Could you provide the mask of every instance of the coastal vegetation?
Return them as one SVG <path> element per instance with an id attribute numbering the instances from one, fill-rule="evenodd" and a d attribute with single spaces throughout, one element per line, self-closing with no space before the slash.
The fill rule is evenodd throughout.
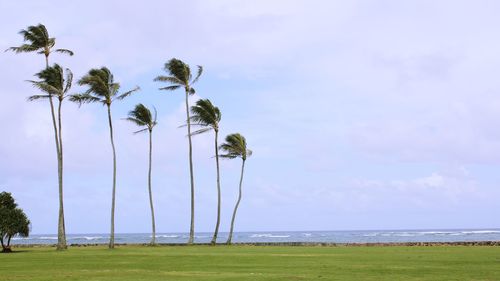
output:
<path id="1" fill-rule="evenodd" d="M 99 69 L 92 69 L 83 77 L 77 82 L 81 86 L 87 86 L 88 88 L 84 93 L 72 95 L 70 100 L 79 104 L 80 105 L 84 103 L 100 103 L 107 106 L 107 111 L 111 145 L 113 156 L 113 172 L 112 193 L 111 216 L 111 225 L 109 247 L 110 249 L 114 248 L 114 236 L 115 232 L 114 227 L 116 192 L 116 178 L 117 174 L 116 167 L 116 153 L 112 120 L 111 106 L 114 101 L 120 101 L 124 99 L 140 89 L 139 86 L 131 90 L 119 94 L 120 84 L 114 81 L 114 76 L 108 68 L 103 67 Z"/>
<path id="2" fill-rule="evenodd" d="M 190 68 L 190 66 L 180 60 L 173 58 L 164 64 L 164 71 L 166 71 L 169 76 L 161 75 L 156 77 L 153 81 L 165 82 L 169 86 L 161 87 L 160 90 L 172 91 L 183 88 L 185 91 L 185 104 L 188 138 L 189 160 L 190 185 L 191 199 L 190 228 L 188 244 L 192 244 L 194 241 L 194 228 L 195 194 L 193 165 L 192 146 L 191 125 L 189 107 L 189 96 L 195 94 L 196 92 L 193 86 L 199 79 L 203 71 L 202 66 L 197 66 L 197 72 L 194 77 Z"/>
<path id="3" fill-rule="evenodd" d="M 113 163 L 109 248 L 113 250 L 115 243 L 115 207 L 117 183 L 117 156 L 114 139 L 113 120 L 111 111 L 112 105 L 115 101 L 120 101 L 140 90 L 139 86 L 125 92 L 120 92 L 120 83 L 116 82 L 112 73 L 107 67 L 93 68 L 78 80 L 77 84 L 85 89 L 82 93 L 69 94 L 72 89 L 73 73 L 58 64 L 49 67 L 49 55 L 54 52 L 74 55 L 69 49 L 54 49 L 56 39 L 50 36 L 46 28 L 42 23 L 20 31 L 25 43 L 18 47 L 12 47 L 5 51 L 13 51 L 17 53 L 36 52 L 45 56 L 46 68 L 34 75 L 40 80 L 28 80 L 33 86 L 43 93 L 28 97 L 28 101 L 41 100 L 49 100 L 55 140 L 58 168 L 59 200 L 58 242 L 57 249 L 62 250 L 67 248 L 63 201 L 63 167 L 62 124 L 61 108 L 63 101 L 67 98 L 80 106 L 85 103 L 99 103 L 106 106 Z M 194 173 L 192 136 L 213 130 L 215 134 L 214 146 L 215 150 L 217 198 L 217 219 L 211 245 L 216 245 L 219 230 L 221 214 L 221 196 L 219 154 L 219 150 L 225 151 L 223 158 L 232 158 L 239 157 L 243 159 L 238 198 L 231 222 L 231 235 L 233 231 L 235 217 L 241 198 L 241 192 L 244 166 L 246 158 L 252 152 L 246 149 L 246 139 L 238 133 L 226 136 L 226 143 L 218 147 L 219 123 L 221 119 L 221 111 L 207 99 L 198 100 L 195 106 L 190 107 L 188 98 L 196 93 L 194 86 L 203 73 L 203 67 L 198 65 L 194 71 L 184 62 L 174 57 L 166 62 L 163 69 L 168 75 L 158 75 L 154 80 L 168 85 L 158 89 L 172 91 L 183 88 L 185 94 L 186 121 L 188 144 L 190 193 L 191 206 L 190 211 L 190 229 L 187 244 L 194 244 L 195 218 L 195 177 Z M 152 190 L 152 159 L 153 155 L 152 136 L 153 129 L 157 124 L 156 110 L 153 118 L 150 110 L 142 104 L 138 104 L 129 114 L 127 120 L 143 128 L 137 132 L 149 131 L 149 153 L 148 186 L 152 223 L 152 236 L 151 245 L 155 244 L 156 227 L 154 213 Z M 52 98 L 58 99 L 57 112 Z M 202 127 L 193 132 L 191 125 Z M 231 236 L 227 243 L 231 244 Z"/>
<path id="4" fill-rule="evenodd" d="M 27 237 L 30 231 L 30 222 L 23 210 L 18 207 L 14 199 L 10 193 L 6 192 L 0 192 L 0 242 L 2 249 L 2 253 L 7 253 L 12 251 L 10 245 L 11 240 L 14 236 Z"/>
<path id="5" fill-rule="evenodd" d="M 221 120 L 221 113 L 218 107 L 213 105 L 210 100 L 206 99 L 201 99 L 196 102 L 196 105 L 191 107 L 191 111 L 192 113 L 190 121 L 196 126 L 200 126 L 201 128 L 191 134 L 194 135 L 200 134 L 214 130 L 214 141 L 216 168 L 217 199 L 217 213 L 216 224 L 212 240 L 211 241 L 212 245 L 216 244 L 220 224 L 221 206 L 221 198 L 220 175 L 218 144 L 219 123 Z"/>
<path id="6" fill-rule="evenodd" d="M 241 173 L 240 177 L 238 198 L 232 216 L 230 230 L 228 239 L 226 243 L 229 245 L 232 243 L 232 237 L 234 228 L 234 224 L 236 215 L 242 196 L 242 186 L 245 164 L 247 157 L 252 156 L 252 151 L 247 148 L 246 140 L 243 136 L 238 133 L 227 136 L 224 143 L 218 148 L 226 153 L 222 154 L 221 157 L 231 159 L 238 158 L 242 159 Z"/>
<path id="7" fill-rule="evenodd" d="M 63 189 L 63 157 L 61 113 L 61 105 L 62 101 L 61 97 L 57 92 L 47 89 L 42 89 L 47 95 L 46 97 L 49 101 L 51 115 L 54 131 L 56 150 L 58 173 L 59 212 L 58 213 L 58 238 L 57 249 L 62 250 L 67 248 L 64 216 Z M 56 40 L 54 37 L 50 37 L 46 28 L 42 23 L 35 26 L 30 26 L 20 31 L 19 34 L 22 35 L 25 43 L 17 47 L 11 47 L 5 51 L 12 51 L 16 53 L 30 53 L 35 52 L 38 54 L 43 54 L 45 58 L 45 65 L 47 70 L 49 67 L 49 57 L 53 52 L 65 54 L 72 56 L 73 52 L 67 49 L 55 49 Z M 58 108 L 58 113 L 56 117 L 53 99 L 54 95 L 57 95 L 59 101 Z M 29 100 L 39 99 L 33 96 Z M 50 83 L 57 83 L 55 80 Z M 68 86 L 71 87 L 71 81 Z M 59 122 L 55 122 L 57 118 Z"/>
<path id="8" fill-rule="evenodd" d="M 135 106 L 134 110 L 130 111 L 126 120 L 132 122 L 143 129 L 134 132 L 134 134 L 149 131 L 149 141 L 148 182 L 148 191 L 150 204 L 152 224 L 152 236 L 151 245 L 155 245 L 156 236 L 156 232 L 154 210 L 153 198 L 152 191 L 152 159 L 153 143 L 152 139 L 153 133 L 153 129 L 157 124 L 157 112 L 155 108 L 154 117 L 148 108 L 142 104 L 139 104 Z"/>

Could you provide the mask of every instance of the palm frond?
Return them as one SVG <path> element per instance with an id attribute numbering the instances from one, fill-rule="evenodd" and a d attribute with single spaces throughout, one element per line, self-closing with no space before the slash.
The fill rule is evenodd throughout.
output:
<path id="1" fill-rule="evenodd" d="M 27 82 L 31 83 L 33 87 L 37 88 L 37 89 L 50 95 L 59 95 L 59 90 L 50 84 L 43 81 L 39 81 L 27 80 Z"/>
<path id="2" fill-rule="evenodd" d="M 11 47 L 5 50 L 5 52 L 10 51 L 12 51 L 16 53 L 24 53 L 33 52 L 39 50 L 39 47 L 34 46 L 26 44 L 24 44 L 18 47 Z"/>
<path id="3" fill-rule="evenodd" d="M 182 86 L 177 85 L 173 85 L 172 86 L 162 87 L 158 89 L 160 90 L 162 90 L 173 91 L 178 89 Z"/>
<path id="4" fill-rule="evenodd" d="M 124 118 L 124 120 L 129 121 L 136 124 L 136 125 L 141 126 L 145 126 L 148 124 L 136 118 L 132 117 L 126 117 L 128 118 Z"/>
<path id="5" fill-rule="evenodd" d="M 104 102 L 104 100 L 86 93 L 82 94 L 78 94 L 70 95 L 69 100 L 76 103 L 80 106 L 85 103 L 91 103 L 100 102 Z"/>
<path id="6" fill-rule="evenodd" d="M 153 124 L 156 125 L 157 123 L 157 111 L 156 107 L 153 106 L 154 111 L 154 115 Z"/>
<path id="7" fill-rule="evenodd" d="M 172 76 L 158 76 L 152 81 L 159 82 L 167 82 L 178 85 L 185 85 L 183 81 L 182 81 L 176 77 Z"/>
<path id="8" fill-rule="evenodd" d="M 192 84 L 196 83 L 199 79 L 201 75 L 203 72 L 203 67 L 199 65 L 197 67 L 197 74 L 196 76 L 191 83 Z"/>
<path id="9" fill-rule="evenodd" d="M 40 43 L 39 46 L 39 48 L 43 47 L 42 40 L 42 38 L 41 38 L 29 30 L 31 28 L 29 27 L 28 26 L 28 30 L 21 30 L 20 29 L 19 34 L 23 36 L 23 40 L 26 42 L 36 43 Z"/>
<path id="10" fill-rule="evenodd" d="M 219 154 L 219 157 L 227 159 L 233 159 L 239 157 L 239 155 L 235 154 Z"/>
<path id="11" fill-rule="evenodd" d="M 41 44 L 46 45 L 55 44 L 54 40 L 49 40 L 51 39 L 46 28 L 43 24 L 39 23 L 38 25 L 34 26 L 29 26 L 26 31 L 25 35 L 25 39 L 27 38 L 26 33 L 32 35 L 36 40 L 32 42 L 37 42 Z"/>
<path id="12" fill-rule="evenodd" d="M 69 68 L 66 68 L 66 77 L 65 82 L 66 84 L 63 92 L 66 93 L 67 93 L 72 86 L 73 76 L 73 74 Z"/>
<path id="13" fill-rule="evenodd" d="M 57 49 L 54 51 L 60 53 L 64 54 L 68 54 L 69 56 L 73 56 L 74 54 L 75 53 L 70 50 L 66 49 Z"/>
<path id="14" fill-rule="evenodd" d="M 31 101 L 35 101 L 37 100 L 50 98 L 53 95 L 35 95 L 28 97 L 28 99 L 26 100 Z"/>
<path id="15" fill-rule="evenodd" d="M 136 134 L 144 132 L 150 130 L 149 128 L 146 128 L 133 132 L 133 134 Z"/>
<path id="16" fill-rule="evenodd" d="M 137 87 L 120 95 L 115 98 L 117 100 L 122 100 L 127 97 L 134 93 L 135 92 L 140 90 L 140 87 L 139 86 L 135 86 Z"/>
<path id="17" fill-rule="evenodd" d="M 193 136 L 197 135 L 202 134 L 211 130 L 213 129 L 210 127 L 206 127 L 208 128 L 203 128 L 195 131 L 191 133 L 191 136 Z"/>

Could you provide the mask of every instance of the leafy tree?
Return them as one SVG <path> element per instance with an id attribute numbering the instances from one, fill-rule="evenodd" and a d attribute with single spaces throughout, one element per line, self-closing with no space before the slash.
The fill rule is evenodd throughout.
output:
<path id="1" fill-rule="evenodd" d="M 245 164 L 247 157 L 252 156 L 252 151 L 247 148 L 246 140 L 240 133 L 230 134 L 231 135 L 226 136 L 225 141 L 219 148 L 221 150 L 225 153 L 220 156 L 223 158 L 233 159 L 236 158 L 241 158 L 242 160 L 241 175 L 239 185 L 239 193 L 238 197 L 237 202 L 234 209 L 231 221 L 230 233 L 226 244 L 230 245 L 232 241 L 232 238 L 236 213 L 241 200 L 242 194 L 242 184 Z"/>
<path id="2" fill-rule="evenodd" d="M 133 110 L 129 112 L 127 120 L 135 124 L 143 129 L 134 132 L 134 134 L 143 132 L 148 131 L 149 133 L 149 157 L 148 180 L 148 187 L 150 204 L 152 223 L 152 236 L 151 245 L 155 245 L 156 234 L 155 227 L 155 220 L 153 203 L 152 190 L 152 182 L 151 178 L 152 170 L 152 151 L 153 147 L 152 142 L 152 135 L 153 129 L 157 124 L 157 113 L 155 108 L 154 118 L 153 116 L 148 108 L 142 104 L 137 104 Z"/>
<path id="3" fill-rule="evenodd" d="M 196 102 L 196 105 L 191 107 L 191 114 L 190 121 L 195 125 L 201 126 L 202 128 L 192 133 L 194 135 L 201 134 L 213 130 L 215 139 L 215 157 L 216 161 L 217 181 L 217 197 L 218 201 L 217 208 L 217 217 L 215 230 L 211 242 L 212 246 L 216 244 L 220 223 L 221 198 L 220 177 L 219 161 L 218 146 L 218 141 L 219 123 L 221 119 L 221 113 L 218 107 L 213 105 L 210 100 L 206 99 L 201 99 Z"/>
<path id="4" fill-rule="evenodd" d="M 56 38 L 50 37 L 46 28 L 42 23 L 35 26 L 30 26 L 25 29 L 20 31 L 19 34 L 22 35 L 25 43 L 20 46 L 7 49 L 6 51 L 13 51 L 16 53 L 25 53 L 36 52 L 45 56 L 46 68 L 49 68 L 49 55 L 54 52 L 66 54 L 72 56 L 73 52 L 67 49 L 55 49 Z M 55 139 L 58 169 L 59 199 L 58 239 L 57 250 L 67 249 L 66 240 L 63 204 L 62 205 L 63 168 L 62 145 L 60 142 L 61 121 L 57 127 L 54 105 L 52 98 L 54 94 L 49 94 L 48 98 L 50 106 Z M 58 119 L 60 120 L 60 115 Z"/>
<path id="5" fill-rule="evenodd" d="M 166 82 L 170 85 L 159 89 L 162 90 L 172 91 L 183 87 L 185 91 L 185 104 L 187 119 L 188 138 L 189 148 L 189 164 L 190 172 L 191 194 L 191 215 L 190 232 L 188 244 L 192 244 L 194 241 L 194 179 L 193 170 L 192 151 L 191 128 L 188 97 L 191 95 L 195 94 L 195 89 L 191 86 L 197 82 L 203 71 L 202 66 L 197 66 L 197 72 L 194 77 L 188 64 L 174 58 L 165 63 L 164 69 L 168 74 L 168 76 L 157 76 L 154 81 Z"/>
<path id="6" fill-rule="evenodd" d="M 2 247 L 2 252 L 6 253 L 11 252 L 10 244 L 11 238 L 17 235 L 22 237 L 26 237 L 29 235 L 30 227 L 30 222 L 25 214 L 22 209 L 18 208 L 13 197 L 12 197 L 10 193 L 4 192 L 0 192 L 0 243 Z"/>
<path id="7" fill-rule="evenodd" d="M 116 182 L 116 152 L 114 142 L 111 109 L 112 102 L 122 100 L 141 88 L 137 87 L 124 93 L 119 94 L 120 84 L 114 81 L 113 75 L 109 69 L 105 67 L 98 69 L 92 69 L 77 82 L 81 86 L 87 86 L 88 88 L 84 93 L 72 95 L 70 100 L 79 104 L 80 105 L 84 103 L 95 103 L 97 102 L 107 106 L 108 119 L 110 134 L 110 138 L 113 154 L 113 180 L 112 195 L 111 218 L 111 224 L 109 248 L 114 248 L 114 222 L 115 204 Z"/>

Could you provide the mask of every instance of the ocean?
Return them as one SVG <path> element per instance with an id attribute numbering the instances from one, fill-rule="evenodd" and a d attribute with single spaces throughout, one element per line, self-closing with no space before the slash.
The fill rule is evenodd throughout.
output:
<path id="1" fill-rule="evenodd" d="M 452 230 L 375 230 L 353 231 L 289 231 L 271 232 L 262 231 L 254 232 L 237 232 L 233 234 L 233 243 L 274 242 L 315 242 L 338 243 L 392 243 L 415 242 L 461 242 L 484 241 L 500 241 L 500 229 L 456 229 Z M 68 244 L 104 244 L 108 242 L 109 234 L 67 234 L 67 240 Z M 53 234 L 36 234 L 26 238 L 14 237 L 11 244 L 55 244 L 57 241 L 57 235 Z M 138 244 L 150 242 L 151 234 L 143 233 L 117 233 L 115 236 L 115 243 Z M 158 243 L 186 243 L 188 239 L 188 233 L 160 233 L 156 235 Z M 209 243 L 213 233 L 204 232 L 195 234 L 195 243 Z M 229 233 L 223 232 L 219 234 L 218 242 L 222 243 L 226 241 Z"/>

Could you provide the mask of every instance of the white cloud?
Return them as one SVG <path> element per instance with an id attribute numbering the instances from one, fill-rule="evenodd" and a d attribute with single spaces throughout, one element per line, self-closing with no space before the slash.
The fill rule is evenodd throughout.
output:
<path id="1" fill-rule="evenodd" d="M 467 206 L 486 205 L 473 213 L 486 219 L 499 207 L 478 194 L 493 198 L 496 193 L 491 185 L 500 159 L 500 130 L 495 129 L 500 119 L 500 85 L 497 78 L 500 68 L 500 42 L 496 35 L 498 3 L 460 1 L 312 1 L 192 1 L 173 3 L 155 1 L 122 4 L 116 1 L 100 2 L 71 3 L 59 1 L 15 2 L 2 1 L 0 9 L 9 12 L 1 21 L 0 50 L 21 42 L 16 32 L 27 25 L 43 22 L 57 39 L 58 46 L 75 50 L 74 58 L 54 55 L 51 59 L 71 68 L 77 78 L 91 67 L 109 66 L 125 89 L 139 84 L 144 91 L 113 107 L 116 129 L 122 205 L 134 201 L 122 214 L 122 230 L 139 231 L 148 226 L 141 224 L 148 208 L 140 200 L 145 167 L 145 136 L 132 136 L 133 126 L 119 120 L 138 101 L 159 109 L 160 123 L 155 134 L 155 186 L 166 229 L 186 230 L 188 201 L 185 129 L 176 129 L 184 120 L 183 93 L 159 93 L 152 78 L 161 73 L 162 64 L 171 57 L 179 57 L 190 63 L 203 65 L 206 71 L 197 87 L 201 96 L 210 98 L 223 109 L 223 134 L 238 131 L 244 133 L 254 152 L 245 183 L 248 193 L 242 208 L 242 225 L 249 229 L 271 227 L 336 227 L 334 223 L 324 226 L 325 216 L 346 219 L 338 225 L 360 228 L 372 226 L 368 213 L 408 212 L 407 205 L 429 213 Z M 28 103 L 24 100 L 35 91 L 23 81 L 44 65 L 41 56 L 0 53 L 2 64 L 0 116 L 3 135 L 0 145 L 0 183 L 21 194 L 21 199 L 36 216 L 37 231 L 52 231 L 56 197 L 50 191 L 55 185 L 55 163 L 49 114 L 46 103 Z M 66 104 L 64 110 L 67 191 L 70 219 L 78 219 L 86 210 L 100 221 L 71 226 L 74 231 L 85 231 L 86 227 L 94 227 L 93 231 L 107 231 L 106 218 L 109 194 L 110 152 L 105 111 L 97 105 L 81 107 Z M 199 225 L 205 229 L 212 228 L 213 191 L 212 135 L 195 138 Z M 224 161 L 225 211 L 232 209 L 239 168 L 238 161 Z M 479 164 L 485 166 L 468 175 L 440 170 L 442 166 L 469 167 Z M 26 190 L 40 184 L 37 194 L 44 194 L 47 207 Z M 136 218 L 137 225 L 124 223 L 126 215 Z M 454 222 L 468 215 L 460 210 Z M 476 222 L 470 217 L 464 224 Z"/>

